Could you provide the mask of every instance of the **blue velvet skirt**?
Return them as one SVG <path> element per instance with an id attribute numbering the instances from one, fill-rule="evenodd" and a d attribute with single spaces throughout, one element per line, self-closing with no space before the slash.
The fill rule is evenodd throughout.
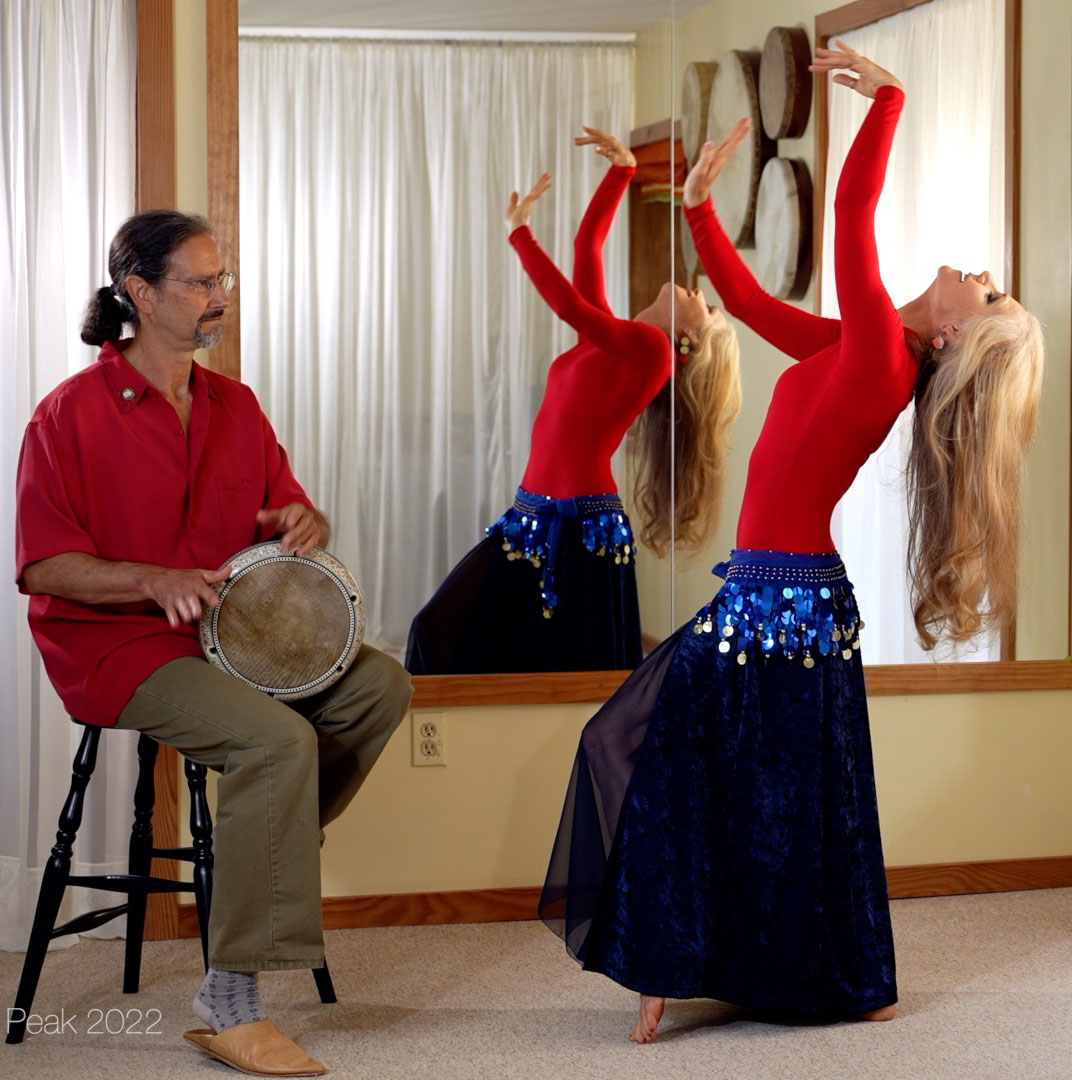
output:
<path id="1" fill-rule="evenodd" d="M 808 1016 L 851 1016 L 896 1002 L 894 957 L 858 634 L 862 624 L 839 556 L 740 551 L 716 570 L 728 579 L 713 601 L 654 651 L 584 728 L 540 904 L 541 916 L 583 965 L 643 994 L 674 998 L 709 997 L 756 1009 Z"/>
<path id="2" fill-rule="evenodd" d="M 557 500 L 519 489 L 513 505 L 487 530 L 488 536 L 460 561 L 411 623 L 405 663 L 410 674 L 452 674 L 632 669 L 642 660 L 642 650 L 632 531 L 616 493 Z"/>

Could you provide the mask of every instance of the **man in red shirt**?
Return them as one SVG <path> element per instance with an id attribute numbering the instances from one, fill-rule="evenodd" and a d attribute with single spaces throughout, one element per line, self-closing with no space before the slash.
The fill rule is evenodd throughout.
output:
<path id="1" fill-rule="evenodd" d="M 206 221 L 170 210 L 132 216 L 119 230 L 109 252 L 110 285 L 99 290 L 88 310 L 81 338 L 102 347 L 97 362 L 60 384 L 38 405 L 24 437 L 17 484 L 17 582 L 30 595 L 29 620 L 50 678 L 71 715 L 86 723 L 140 730 L 219 772 L 215 876 L 209 935 L 210 968 L 193 1007 L 209 1028 L 192 1041 L 247 1071 L 325 1071 L 267 1020 L 258 1001 L 255 972 L 323 965 L 319 853 L 320 828 L 343 812 L 408 708 L 412 688 L 408 675 L 397 662 L 364 645 L 349 672 L 329 689 L 288 707 L 203 661 L 196 624 L 204 607 L 218 604 L 213 585 L 226 579 L 230 567 L 214 570 L 243 547 L 281 534 L 284 549 L 302 554 L 329 542 L 330 526 L 292 475 L 287 457 L 249 387 L 195 364 L 194 349 L 218 344 L 234 275 L 224 271 Z M 135 332 L 121 341 L 124 324 Z"/>

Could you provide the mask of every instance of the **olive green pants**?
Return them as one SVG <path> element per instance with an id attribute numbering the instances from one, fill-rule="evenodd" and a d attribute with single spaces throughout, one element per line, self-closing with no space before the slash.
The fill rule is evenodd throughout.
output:
<path id="1" fill-rule="evenodd" d="M 285 705 L 198 658 L 180 658 L 165 664 L 140 685 L 118 719 L 117 727 L 138 730 L 219 772 L 213 890 L 209 930 L 209 958 L 213 968 L 244 971 L 322 967 L 324 958 L 320 873 L 320 829 L 345 810 L 408 709 L 413 689 L 408 674 L 396 661 L 364 645 L 352 666 L 340 680 L 320 694 Z"/>

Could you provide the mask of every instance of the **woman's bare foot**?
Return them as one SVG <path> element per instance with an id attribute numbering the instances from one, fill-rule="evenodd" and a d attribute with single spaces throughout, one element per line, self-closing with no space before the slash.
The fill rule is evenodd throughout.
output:
<path id="1" fill-rule="evenodd" d="M 641 994 L 638 1019 L 634 1030 L 630 1036 L 630 1040 L 637 1043 L 649 1043 L 654 1039 L 658 1025 L 663 1015 L 665 1004 L 665 998 L 648 996 Z"/>
<path id="2" fill-rule="evenodd" d="M 892 1004 L 885 1007 L 860 1014 L 859 1019 L 867 1021 L 888 1021 L 893 1019 L 897 1013 L 897 1004 Z"/>

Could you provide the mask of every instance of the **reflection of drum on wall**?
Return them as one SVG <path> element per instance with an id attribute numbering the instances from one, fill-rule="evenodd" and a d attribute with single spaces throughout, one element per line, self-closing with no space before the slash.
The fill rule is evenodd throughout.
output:
<path id="1" fill-rule="evenodd" d="M 812 187 L 808 169 L 803 161 L 773 157 L 765 166 L 759 187 L 755 229 L 757 255 L 756 262 L 757 277 L 768 292 L 781 299 L 799 299 L 806 294 L 812 271 L 811 234 Z"/>
<path id="2" fill-rule="evenodd" d="M 759 53 L 754 51 L 732 50 L 720 58 L 712 89 L 708 115 L 707 140 L 721 143 L 741 117 L 750 117 L 753 129 L 714 182 L 712 196 L 720 219 L 731 241 L 739 248 L 753 246 L 755 213 L 759 182 L 764 164 L 775 152 L 775 144 L 764 135 L 761 124 L 758 88 Z"/>
<path id="3" fill-rule="evenodd" d="M 763 49 L 759 77 L 759 96 L 764 131 L 770 139 L 797 138 L 803 135 L 806 128 L 810 111 L 812 91 L 812 77 L 808 69 L 811 53 L 806 31 L 799 27 L 774 27 L 768 32 Z"/>
<path id="4" fill-rule="evenodd" d="M 684 204 L 682 206 L 678 226 L 682 259 L 685 266 L 687 279 L 684 284 L 688 288 L 694 288 L 699 264 L 699 258 L 689 223 L 686 217 Z"/>
<path id="5" fill-rule="evenodd" d="M 694 164 L 707 133 L 710 95 L 718 64 L 714 61 L 691 63 L 686 66 L 682 79 L 681 98 L 681 138 L 683 151 L 689 165 Z"/>
<path id="6" fill-rule="evenodd" d="M 250 685 L 282 701 L 308 697 L 332 685 L 351 665 L 364 638 L 365 620 L 363 601 L 354 579 L 344 565 L 326 552 L 315 548 L 306 556 L 285 555 L 278 539 L 246 548 L 229 560 L 233 573 L 218 589 L 220 602 L 216 609 L 204 609 L 200 624 L 201 643 L 207 660 Z"/>

